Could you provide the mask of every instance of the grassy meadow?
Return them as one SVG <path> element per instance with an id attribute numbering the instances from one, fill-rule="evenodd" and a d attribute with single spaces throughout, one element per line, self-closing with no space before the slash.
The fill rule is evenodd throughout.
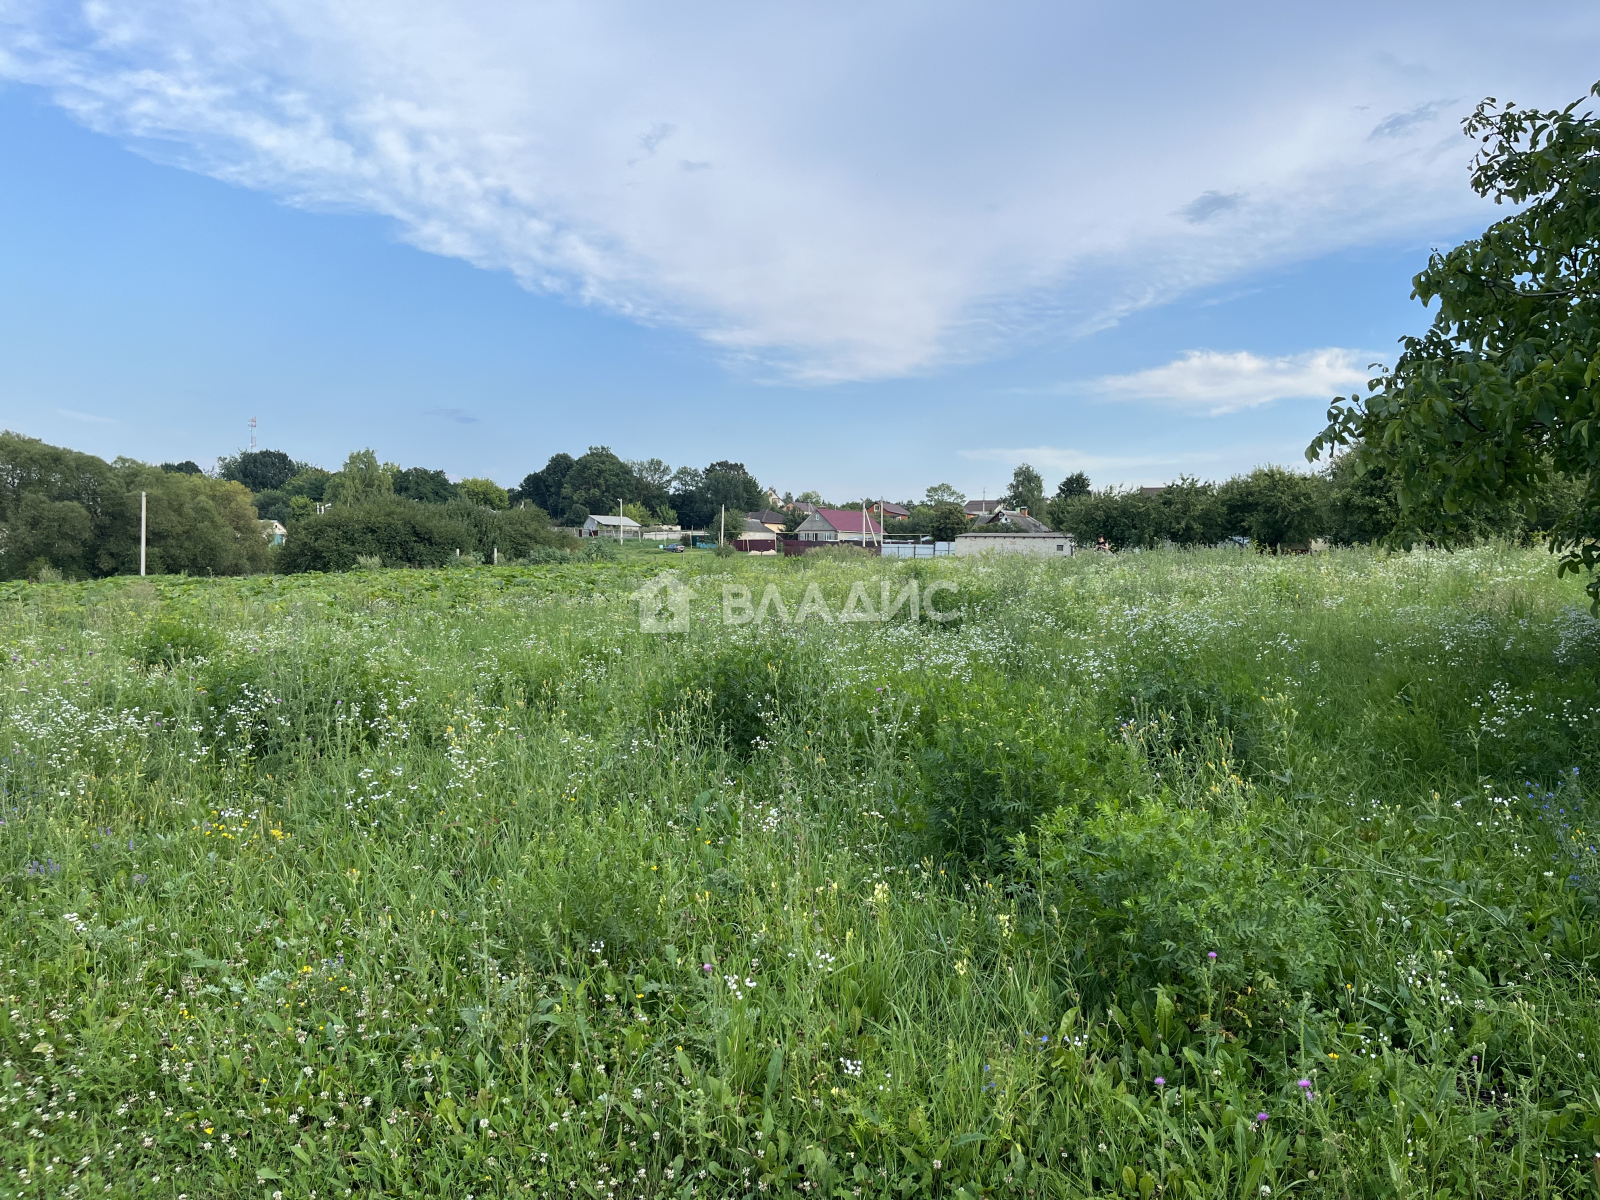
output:
<path id="1" fill-rule="evenodd" d="M 296 1200 L 349 1196 L 632 1197 L 1589 1197 L 1600 1191 L 1600 866 L 1594 776 L 1600 768 L 1600 628 L 1546 553 L 1494 548 L 1448 555 L 1157 553 L 1061 561 L 752 560 L 636 553 L 609 562 L 243 579 L 129 579 L 0 587 L 0 1196 Z M 939 583 L 950 619 L 725 624 L 722 586 L 775 587 L 793 612 L 813 585 L 832 611 Z M 695 589 L 687 632 L 641 633 L 632 592 L 668 567 Z"/>

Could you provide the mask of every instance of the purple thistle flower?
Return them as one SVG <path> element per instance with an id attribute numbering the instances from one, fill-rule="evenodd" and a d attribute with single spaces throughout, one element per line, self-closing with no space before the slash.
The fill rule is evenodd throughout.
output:
<path id="1" fill-rule="evenodd" d="M 1269 1118 L 1267 1112 L 1258 1112 L 1255 1119 L 1260 1123 L 1266 1123 Z"/>
<path id="2" fill-rule="evenodd" d="M 1208 959 L 1214 962 L 1218 956 L 1216 951 L 1212 951 L 1207 954 Z"/>
<path id="3" fill-rule="evenodd" d="M 1157 1087 L 1164 1087 L 1166 1082 L 1164 1078 L 1160 1076 L 1156 1076 L 1154 1082 Z"/>
<path id="4" fill-rule="evenodd" d="M 1310 1089 L 1312 1085 L 1311 1081 L 1307 1079 L 1299 1079 L 1296 1085 L 1304 1089 Z"/>

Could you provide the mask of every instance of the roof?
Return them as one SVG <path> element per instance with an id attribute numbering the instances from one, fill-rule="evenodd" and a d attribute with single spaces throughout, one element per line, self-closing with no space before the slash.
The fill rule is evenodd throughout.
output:
<path id="1" fill-rule="evenodd" d="M 639 524 L 631 518 L 623 516 L 592 514 L 588 519 L 593 521 L 599 526 L 605 526 L 616 527 L 620 525 L 625 528 L 640 528 Z"/>
<path id="2" fill-rule="evenodd" d="M 1052 532 L 1047 525 L 1028 514 L 1013 510 L 997 509 L 981 517 L 974 523 L 974 531 L 995 532 L 1048 533 Z"/>
<path id="3" fill-rule="evenodd" d="M 973 515 L 995 511 L 1002 507 L 1002 500 L 982 500 L 968 501 L 963 508 L 968 515 Z"/>
<path id="4" fill-rule="evenodd" d="M 754 533 L 766 536 L 776 536 L 774 532 L 762 521 L 756 515 L 745 519 L 743 528 L 745 533 Z"/>
<path id="5" fill-rule="evenodd" d="M 908 517 L 910 514 L 908 508 L 899 504 L 891 502 L 883 501 L 881 504 L 881 510 L 883 514 L 899 517 Z"/>
<path id="6" fill-rule="evenodd" d="M 817 509 L 814 516 L 820 518 L 837 531 L 860 533 L 864 527 L 866 533 L 878 533 L 882 531 L 877 521 L 869 515 L 857 510 L 826 509 Z"/>
<path id="7" fill-rule="evenodd" d="M 1163 486 L 1142 486 L 1139 490 L 1142 495 L 1159 495 L 1167 489 Z"/>
<path id="8" fill-rule="evenodd" d="M 786 524 L 787 518 L 785 514 L 768 509 L 755 512 L 746 513 L 747 518 L 765 525 L 770 524 Z"/>
<path id="9" fill-rule="evenodd" d="M 796 501 L 790 506 L 795 510 L 811 514 L 816 513 L 821 510 L 817 506 L 808 502 Z"/>

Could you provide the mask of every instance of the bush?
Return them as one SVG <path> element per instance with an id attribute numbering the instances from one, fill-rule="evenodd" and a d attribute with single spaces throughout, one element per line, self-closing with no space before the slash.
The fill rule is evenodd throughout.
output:
<path id="1" fill-rule="evenodd" d="M 332 507 L 323 513 L 297 522 L 283 546 L 280 561 L 285 573 L 349 571 L 362 556 L 376 556 L 392 566 L 443 567 L 456 558 L 458 550 L 471 549 L 477 541 L 472 530 L 451 519 L 440 507 L 391 498 L 358 505 Z"/>
<path id="2" fill-rule="evenodd" d="M 1059 699 L 1040 691 L 1022 697 L 988 682 L 990 686 L 953 687 L 920 698 L 921 744 L 911 755 L 920 782 L 911 818 L 941 856 L 996 870 L 1008 862 L 1010 841 L 1062 808 L 1076 814 L 1103 799 L 1124 795 L 1139 786 L 1141 764 L 1124 745 L 1109 740 L 1096 724 L 1063 707 Z"/>
<path id="3" fill-rule="evenodd" d="M 195 619 L 174 613 L 165 613 L 156 617 L 145 629 L 130 654 L 145 667 L 170 666 L 180 661 L 211 655 L 221 646 L 221 639 L 210 629 Z"/>
<path id="4" fill-rule="evenodd" d="M 1267 982 L 1295 992 L 1323 987 L 1337 958 L 1336 933 L 1299 868 L 1284 864 L 1267 836 L 1264 816 L 1253 813 L 1214 814 L 1199 808 L 1175 807 L 1165 799 L 1150 799 L 1134 805 L 1107 804 L 1087 822 L 1068 809 L 1056 813 L 1043 827 L 1040 854 L 1032 861 L 1033 883 L 1071 922 L 1114 981 L 1125 981 L 1141 989 L 1178 980 L 1196 993 L 1210 986 L 1265 991 Z"/>

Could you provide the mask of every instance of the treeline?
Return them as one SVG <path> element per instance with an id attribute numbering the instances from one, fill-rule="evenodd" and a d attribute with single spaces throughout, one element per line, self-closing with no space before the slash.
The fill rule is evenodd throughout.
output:
<path id="1" fill-rule="evenodd" d="M 356 451 L 334 472 L 295 459 L 278 449 L 244 451 L 220 460 L 211 474 L 192 461 L 152 465 L 122 458 L 112 462 L 9 432 L 0 433 L 0 578 L 87 578 L 138 571 L 140 492 L 147 494 L 147 570 L 153 574 L 223 575 L 271 571 L 344 570 L 361 564 L 422 567 L 560 556 L 578 549 L 578 540 L 556 525 L 580 526 L 590 514 L 623 512 L 640 523 L 710 528 L 723 508 L 738 516 L 765 506 L 765 492 L 741 463 L 727 462 L 674 470 L 658 459 L 628 463 L 603 446 L 576 457 L 558 453 L 511 490 L 481 477 L 452 482 L 443 471 L 381 462 L 371 450 Z M 273 545 L 272 520 L 288 531 L 283 546 Z"/>
<path id="2" fill-rule="evenodd" d="M 486 479 L 467 479 L 453 484 L 442 471 L 379 462 L 370 449 L 351 454 L 340 471 L 330 473 L 273 450 L 245 452 L 219 462 L 218 474 L 249 486 L 262 517 L 281 521 L 289 532 L 277 566 L 284 571 L 343 570 L 362 563 L 424 567 L 493 560 L 513 561 L 576 548 L 575 538 L 555 526 L 578 527 L 593 513 L 626 515 L 643 525 L 683 523 L 692 527 L 709 527 L 724 506 L 737 516 L 761 506 L 764 491 L 741 463 L 715 462 L 704 469 L 672 468 L 658 459 L 630 463 L 601 445 L 576 458 L 561 452 L 511 490 Z"/>
<path id="3" fill-rule="evenodd" d="M 509 493 L 510 501 L 538 506 L 563 525 L 579 526 L 592 514 L 615 514 L 619 511 L 642 524 L 677 524 L 687 529 L 709 529 L 721 512 L 742 514 L 768 507 L 766 492 L 741 462 L 717 461 L 702 469 L 690 467 L 674 469 L 660 459 L 623 460 L 601 445 L 576 458 L 562 452 L 552 456 L 541 470 L 529 474 Z"/>
<path id="4" fill-rule="evenodd" d="M 1334 545 L 1376 544 L 1401 531 L 1402 517 L 1396 480 L 1380 467 L 1360 473 L 1354 458 L 1345 454 L 1317 473 L 1303 473 L 1268 465 L 1217 484 L 1184 477 L 1160 489 L 1093 490 L 1082 473 L 1068 478 L 1044 505 L 1045 519 L 1054 530 L 1072 533 L 1080 545 L 1094 545 L 1102 536 L 1113 549 L 1150 548 L 1168 544 L 1187 547 L 1216 545 L 1230 539 L 1243 539 L 1260 549 L 1275 551 L 1323 540 Z M 1577 500 L 1577 488 L 1556 480 L 1535 506 L 1459 515 L 1438 542 L 1458 546 L 1490 538 L 1534 539 L 1553 527 Z"/>
<path id="5" fill-rule="evenodd" d="M 168 470 L 123 458 L 111 462 L 8 432 L 0 432 L 0 578 L 82 578 L 138 572 L 139 564 L 140 492 L 147 494 L 147 568 L 151 573 L 240 574 L 268 569 L 272 550 L 261 532 L 249 489 L 235 480 L 209 477 L 187 463 Z"/>

